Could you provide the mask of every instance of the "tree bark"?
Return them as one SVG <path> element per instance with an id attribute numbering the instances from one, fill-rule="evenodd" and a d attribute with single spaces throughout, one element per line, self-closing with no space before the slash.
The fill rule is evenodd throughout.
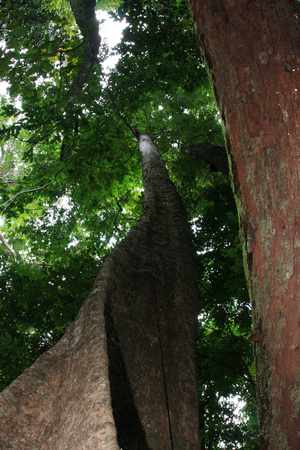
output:
<path id="1" fill-rule="evenodd" d="M 96 0 L 69 0 L 75 20 L 84 38 L 85 46 L 85 50 L 81 64 L 79 68 L 75 79 L 66 95 L 69 104 L 71 104 L 79 92 L 83 89 L 92 68 L 95 63 L 101 41 L 101 38 L 99 34 L 99 23 L 96 17 L 95 10 Z"/>
<path id="2" fill-rule="evenodd" d="M 12 256 L 13 256 L 14 260 L 16 260 L 16 254 L 13 249 L 8 243 L 7 241 L 4 237 L 2 233 L 0 231 L 0 239 L 4 245 L 5 247 Z"/>
<path id="3" fill-rule="evenodd" d="M 101 37 L 99 34 L 99 23 L 96 17 L 95 10 L 96 0 L 69 0 L 72 11 L 76 22 L 84 38 L 85 50 L 83 55 L 81 64 L 78 70 L 75 78 L 65 96 L 68 103 L 66 108 L 67 118 L 71 125 L 70 133 L 65 135 L 62 143 L 60 155 L 60 161 L 66 161 L 68 157 L 72 152 L 72 139 L 78 130 L 78 117 L 73 117 L 72 112 L 72 108 L 73 102 L 77 95 L 81 92 L 85 85 L 95 63 L 97 63 L 97 57 L 101 41 Z"/>
<path id="4" fill-rule="evenodd" d="M 0 447 L 27 450 L 69 449 L 134 450 L 161 450 L 200 449 L 195 361 L 195 345 L 197 322 L 197 273 L 190 232 L 183 204 L 167 174 L 164 164 L 148 136 L 140 135 L 139 147 L 142 154 L 145 201 L 143 215 L 127 236 L 106 258 L 90 295 L 83 305 L 77 317 L 64 336 L 54 348 L 43 355 L 2 393 L 0 399 Z"/>
<path id="5" fill-rule="evenodd" d="M 244 251 L 246 272 L 253 310 L 253 328 L 259 339 L 254 344 L 256 366 L 259 412 L 261 431 L 261 449 L 292 450 L 300 447 L 300 383 L 299 379 L 300 371 L 300 297 L 299 292 L 300 270 L 300 202 L 299 179 L 300 173 L 299 132 L 300 4 L 293 0 L 210 0 L 206 1 L 188 0 L 195 25 L 197 38 L 202 49 L 222 119 L 234 191 L 238 208 Z"/>

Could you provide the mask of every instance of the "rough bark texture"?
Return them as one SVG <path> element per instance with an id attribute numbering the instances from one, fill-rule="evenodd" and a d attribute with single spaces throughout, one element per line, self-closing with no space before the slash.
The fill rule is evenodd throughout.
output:
<path id="1" fill-rule="evenodd" d="M 139 146 L 143 156 L 143 174 L 145 193 L 145 205 L 142 217 L 126 238 L 110 255 L 110 263 L 114 267 L 115 275 L 107 306 L 109 346 L 109 354 L 116 355 L 110 358 L 110 370 L 112 378 L 112 397 L 116 423 L 119 434 L 120 447 L 124 449 L 179 450 L 199 449 L 198 422 L 198 408 L 195 366 L 195 346 L 197 323 L 197 279 L 196 266 L 189 228 L 184 207 L 174 185 L 170 181 L 163 162 L 153 146 L 149 137 L 141 134 Z M 124 404 L 134 403 L 146 439 L 143 447 L 143 435 L 136 438 L 137 432 L 135 428 L 128 432 L 135 423 L 127 424 L 124 415 Z M 120 385 L 118 377 L 125 364 L 128 382 Z M 131 447 L 126 441 L 131 434 Z"/>
<path id="2" fill-rule="evenodd" d="M 84 449 L 119 450 L 111 406 L 104 316 L 108 271 L 107 267 L 103 267 L 88 298 L 82 307 L 76 319 L 56 346 L 44 354 L 6 389 L 0 394 L 0 449 L 29 450 L 68 450 Z"/>
<path id="3" fill-rule="evenodd" d="M 258 334 L 258 340 L 254 345 L 256 359 L 259 412 L 261 428 L 261 449 L 292 450 L 300 447 L 300 298 L 299 294 L 300 272 L 300 189 L 299 113 L 300 39 L 300 4 L 293 0 L 189 0 L 198 40 L 203 52 L 223 122 L 233 184 L 239 212 L 241 232 L 244 246 L 245 264 L 252 303 L 254 332 Z"/>
<path id="4" fill-rule="evenodd" d="M 0 395 L 0 448 L 29 450 L 77 449 L 126 450 L 199 450 L 197 389 L 195 367 L 195 345 L 197 318 L 197 274 L 189 227 L 182 202 L 167 174 L 164 164 L 147 136 L 141 135 L 139 145 L 143 158 L 143 172 L 145 192 L 145 203 L 143 215 L 127 236 L 106 258 L 91 294 L 84 304 L 78 316 L 59 343 L 50 351 L 41 356 L 31 368 L 27 370 Z"/>

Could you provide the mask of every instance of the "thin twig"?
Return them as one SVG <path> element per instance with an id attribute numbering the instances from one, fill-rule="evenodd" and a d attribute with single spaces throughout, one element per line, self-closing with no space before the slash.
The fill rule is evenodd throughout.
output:
<path id="1" fill-rule="evenodd" d="M 107 86 L 106 88 L 108 92 L 113 105 L 117 113 L 125 124 L 128 127 L 135 137 L 136 139 L 136 132 L 127 122 L 123 116 L 118 109 L 115 103 L 110 90 Z"/>
<path id="2" fill-rule="evenodd" d="M 46 187 L 54 181 L 52 179 L 51 181 L 47 183 L 47 184 L 40 187 L 27 190 L 21 191 L 16 194 L 11 198 L 2 204 L 1 203 L 0 207 L 5 205 L 6 204 L 8 205 L 1 211 L 0 215 L 2 215 L 5 210 L 12 202 L 16 197 L 23 193 L 31 192 L 36 191 L 45 187 Z"/>
<path id="3" fill-rule="evenodd" d="M 115 197 L 115 199 L 119 208 L 119 210 L 114 221 L 114 225 L 118 230 L 119 231 L 120 231 L 117 227 L 116 223 L 119 215 L 120 213 L 121 211 L 122 213 L 122 208 L 120 204 L 119 203 L 118 199 Z"/>
<path id="4" fill-rule="evenodd" d="M 106 87 L 109 95 L 109 96 L 116 111 L 119 116 L 125 124 L 128 127 L 135 137 L 136 137 L 136 133 L 133 128 L 129 125 L 117 107 L 110 90 L 107 85 Z M 98 68 L 101 74 L 101 67 L 99 62 L 96 56 L 94 56 L 95 61 Z"/>
<path id="5" fill-rule="evenodd" d="M 197 350 L 196 352 L 197 356 L 199 356 L 206 359 L 214 362 L 219 365 L 223 367 L 225 367 L 245 380 L 251 384 L 253 384 L 255 387 L 255 384 L 252 379 L 250 379 L 245 375 L 241 373 L 237 370 L 229 365 L 225 362 L 211 356 L 206 355 L 201 353 Z"/>
<path id="6" fill-rule="evenodd" d="M 131 154 L 128 159 L 118 165 L 110 166 L 106 168 L 108 169 L 116 168 L 120 167 L 128 162 L 132 157 L 136 151 L 136 148 L 134 148 L 133 152 Z"/>
<path id="7" fill-rule="evenodd" d="M 251 388 L 253 396 L 255 402 L 256 404 L 256 396 L 255 381 L 254 381 L 248 365 L 243 356 L 242 353 L 239 342 L 238 343 L 237 337 L 232 331 L 230 322 L 228 318 L 228 312 L 227 312 L 225 307 L 221 307 L 219 310 L 224 319 L 225 323 L 225 326 L 228 330 L 232 340 L 234 342 L 235 346 L 240 351 L 237 351 L 233 346 L 232 350 L 239 364 L 241 360 L 243 366 L 246 371 Z M 204 283 L 199 282 L 200 285 L 206 290 L 207 294 L 213 298 L 217 298 L 226 300 L 229 300 L 224 297 L 211 295 L 209 291 L 203 284 Z"/>

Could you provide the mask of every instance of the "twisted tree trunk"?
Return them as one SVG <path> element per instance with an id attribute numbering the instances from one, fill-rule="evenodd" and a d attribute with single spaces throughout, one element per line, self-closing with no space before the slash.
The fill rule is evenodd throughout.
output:
<path id="1" fill-rule="evenodd" d="M 143 215 L 127 236 L 106 258 L 90 295 L 83 305 L 76 319 L 56 346 L 42 356 L 0 395 L 0 447 L 27 450 L 79 449 L 124 450 L 188 450 L 200 448 L 198 429 L 198 409 L 195 364 L 195 344 L 197 320 L 197 274 L 190 233 L 183 204 L 168 176 L 164 165 L 148 136 L 140 135 L 139 147 L 142 154 L 145 200 Z"/>

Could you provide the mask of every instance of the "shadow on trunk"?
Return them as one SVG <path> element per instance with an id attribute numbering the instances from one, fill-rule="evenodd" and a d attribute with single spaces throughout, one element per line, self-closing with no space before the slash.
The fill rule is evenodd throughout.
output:
<path id="1" fill-rule="evenodd" d="M 107 339 L 107 350 L 109 362 L 109 375 L 111 394 L 111 399 L 115 423 L 117 431 L 117 436 L 120 447 L 124 450 L 150 450 L 147 444 L 144 430 L 139 419 L 137 410 L 134 403 L 133 395 L 129 379 L 127 375 L 125 362 L 121 351 L 117 328 L 114 323 L 109 302 L 105 309 L 105 319 Z"/>

